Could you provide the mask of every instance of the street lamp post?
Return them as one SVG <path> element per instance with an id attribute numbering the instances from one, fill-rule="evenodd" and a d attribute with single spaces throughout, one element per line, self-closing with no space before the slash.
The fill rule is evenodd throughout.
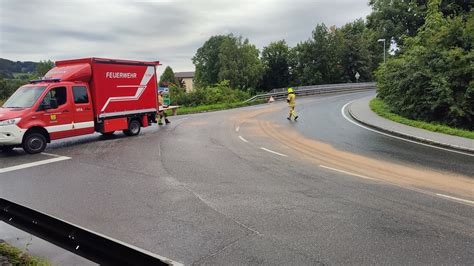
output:
<path id="1" fill-rule="evenodd" d="M 383 42 L 384 48 L 384 65 L 386 62 L 386 40 L 384 39 L 378 39 L 378 42 Z"/>

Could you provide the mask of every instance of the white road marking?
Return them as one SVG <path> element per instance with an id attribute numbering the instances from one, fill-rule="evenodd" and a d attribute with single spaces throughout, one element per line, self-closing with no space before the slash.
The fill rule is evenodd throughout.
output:
<path id="1" fill-rule="evenodd" d="M 240 128 L 240 126 L 237 126 L 235 130 L 237 132 L 239 132 Z"/>
<path id="2" fill-rule="evenodd" d="M 341 109 L 341 113 L 344 118 L 351 123 L 360 127 L 371 131 L 377 133 L 390 137 L 404 141 L 429 147 L 438 149 L 455 153 L 466 155 L 473 157 L 474 157 L 474 155 L 472 154 L 467 153 L 450 149 L 445 148 L 428 144 L 411 140 L 385 133 L 368 127 L 360 124 L 356 122 L 351 119 L 345 114 L 345 110 L 347 106 L 353 102 L 353 101 L 346 103 Z"/>
<path id="3" fill-rule="evenodd" d="M 61 155 L 59 155 L 48 153 L 42 152 L 41 154 L 54 157 L 61 157 Z"/>
<path id="4" fill-rule="evenodd" d="M 288 157 L 287 155 L 273 151 L 269 149 L 262 147 L 259 148 L 261 149 L 271 153 L 284 157 Z"/>
<path id="5" fill-rule="evenodd" d="M 247 143 L 249 142 L 246 140 L 246 139 L 239 135 L 238 137 L 243 141 Z"/>
<path id="6" fill-rule="evenodd" d="M 389 182 L 387 183 L 391 184 L 417 192 L 429 195 L 434 196 L 450 199 L 461 203 L 466 203 L 472 205 L 474 205 L 474 201 L 472 201 L 460 198 L 454 197 L 447 195 L 436 193 L 435 193 L 425 190 L 414 188 L 402 186 Z M 322 165 L 319 165 L 319 167 L 327 169 L 346 174 L 371 180 L 380 181 L 385 181 L 378 179 L 369 177 L 338 169 Z"/>
<path id="7" fill-rule="evenodd" d="M 474 205 L 474 201 L 472 201 L 464 199 L 459 198 L 446 195 L 437 193 L 436 195 L 442 197 L 450 199 L 457 201 L 458 201 Z"/>
<path id="8" fill-rule="evenodd" d="M 27 163 L 19 165 L 3 168 L 0 169 L 0 174 L 3 173 L 19 170 L 23 169 L 52 163 L 62 161 L 71 159 L 70 157 L 62 156 L 54 158 L 39 161 L 35 162 Z"/>
<path id="9" fill-rule="evenodd" d="M 377 179 L 354 173 L 338 169 L 322 165 L 319 165 L 319 167 L 327 169 L 338 172 L 343 173 L 354 176 L 360 177 L 366 179 L 373 180 L 377 180 Z"/>

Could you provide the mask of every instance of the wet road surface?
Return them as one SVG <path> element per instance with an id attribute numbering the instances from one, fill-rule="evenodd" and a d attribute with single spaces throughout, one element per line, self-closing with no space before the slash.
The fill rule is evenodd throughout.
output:
<path id="1" fill-rule="evenodd" d="M 19 150 L 11 154 L 0 154 L 1 168 L 59 157 L 70 158 L 61 161 L 0 173 L 0 196 L 186 264 L 421 264 L 470 264 L 474 259 L 474 205 L 436 196 L 441 193 L 473 201 L 473 158 L 407 143 L 364 130 L 346 121 L 341 114 L 341 108 L 348 102 L 372 92 L 322 96 L 298 99 L 301 120 L 295 123 L 285 120 L 287 108 L 283 102 L 219 112 L 173 117 L 170 126 L 146 128 L 138 137 L 124 137 L 121 133 L 111 139 L 94 135 L 54 142 L 46 151 L 49 155 L 28 156 Z"/>

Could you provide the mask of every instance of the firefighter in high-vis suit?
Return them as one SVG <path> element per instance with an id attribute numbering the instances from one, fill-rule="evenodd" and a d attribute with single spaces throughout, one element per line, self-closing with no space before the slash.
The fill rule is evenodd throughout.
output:
<path id="1" fill-rule="evenodd" d="M 295 111 L 295 99 L 296 97 L 292 88 L 288 88 L 288 93 L 287 102 L 289 106 L 289 116 L 286 118 L 290 121 L 293 116 L 295 121 L 298 119 L 298 116 Z"/>
<path id="2" fill-rule="evenodd" d="M 165 123 L 168 124 L 171 122 L 168 120 L 167 115 L 163 109 L 163 108 L 168 106 L 164 106 L 163 92 L 161 91 L 160 91 L 157 96 L 157 104 L 159 107 L 157 114 L 158 120 L 158 125 L 163 125 L 162 120 L 163 116 L 165 119 Z"/>

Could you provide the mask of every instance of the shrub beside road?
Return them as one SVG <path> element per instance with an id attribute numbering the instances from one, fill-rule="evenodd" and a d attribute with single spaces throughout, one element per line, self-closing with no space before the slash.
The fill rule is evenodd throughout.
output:
<path id="1" fill-rule="evenodd" d="M 178 116 L 179 115 L 221 110 L 253 105 L 262 103 L 263 102 L 245 103 L 243 101 L 251 97 L 250 92 L 231 88 L 229 80 L 224 80 L 216 84 L 202 88 L 197 88 L 190 92 L 186 93 L 183 89 L 178 87 L 174 84 L 169 85 L 172 105 L 177 105 L 181 106 L 177 111 Z M 170 116 L 171 112 L 168 113 Z"/>
<path id="2" fill-rule="evenodd" d="M 389 57 L 386 64 L 382 65 L 376 72 L 377 90 L 377 96 L 387 104 L 393 112 L 410 119 L 427 121 L 472 131 L 474 127 L 474 83 L 472 74 L 474 70 L 473 60 L 474 54 L 472 47 L 472 36 L 474 36 L 474 16 L 472 11 L 460 9 L 452 15 L 443 15 L 440 8 L 441 0 L 431 0 L 428 5 L 428 13 L 425 24 L 418 31 L 415 37 L 405 37 L 403 47 L 398 55 Z"/>

